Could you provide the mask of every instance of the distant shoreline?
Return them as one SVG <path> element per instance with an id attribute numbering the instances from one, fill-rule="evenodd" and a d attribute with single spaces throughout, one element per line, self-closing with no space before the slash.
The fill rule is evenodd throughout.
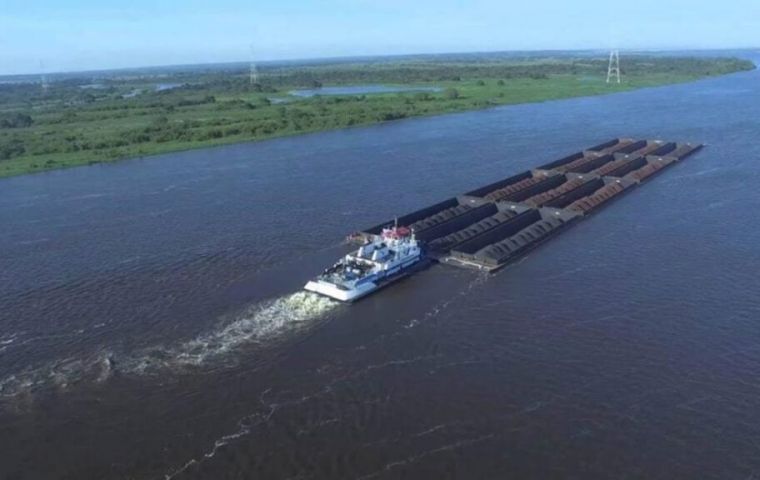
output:
<path id="1" fill-rule="evenodd" d="M 281 68 L 262 72 L 261 82 L 251 85 L 246 71 L 232 75 L 183 73 L 160 78 L 162 84 L 180 85 L 176 88 L 156 89 L 142 79 L 104 81 L 103 88 L 87 88 L 88 84 L 69 81 L 41 93 L 38 85 L 0 85 L 0 128 L 0 166 L 0 177 L 5 177 L 162 154 L 382 123 L 395 120 L 486 109 L 492 107 L 607 94 L 692 81 L 753 69 L 752 61 L 723 58 L 674 58 L 642 57 L 624 63 L 623 83 L 605 84 L 606 59 L 593 58 L 557 59 L 522 59 L 518 61 L 440 62 L 363 64 L 354 66 Z M 298 97 L 287 94 L 294 89 L 322 87 L 320 79 L 325 79 L 325 86 L 345 88 L 356 93 L 356 85 L 395 85 L 417 91 Z M 272 103 L 271 97 L 286 97 L 286 103 Z"/>
<path id="2" fill-rule="evenodd" d="M 428 61 L 445 58 L 462 58 L 484 56 L 517 59 L 521 58 L 560 57 L 598 57 L 609 53 L 609 49 L 587 48 L 567 50 L 543 49 L 531 50 L 500 50 L 432 53 L 428 52 L 385 54 L 386 55 L 353 55 L 273 59 L 256 62 L 262 67 L 274 67 L 328 65 L 359 63 L 382 62 L 394 63 L 419 60 Z M 231 70 L 245 68 L 250 64 L 250 60 L 232 60 L 220 62 L 186 63 L 127 66 L 104 68 L 89 68 L 78 70 L 64 70 L 49 72 L 24 72 L 0 74 L 0 83 L 10 83 L 9 79 L 21 80 L 21 83 L 39 83 L 40 75 L 45 74 L 52 77 L 75 78 L 111 75 L 112 74 L 146 74 L 152 72 L 180 71 L 217 69 L 222 68 Z M 741 54 L 750 52 L 754 54 L 760 52 L 757 47 L 723 48 L 671 49 L 643 49 L 621 50 L 621 56 L 698 57 L 702 58 L 717 57 L 734 57 L 741 58 Z"/>

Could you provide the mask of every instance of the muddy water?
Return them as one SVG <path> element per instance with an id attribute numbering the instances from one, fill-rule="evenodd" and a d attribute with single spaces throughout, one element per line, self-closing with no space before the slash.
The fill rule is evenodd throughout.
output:
<path id="1" fill-rule="evenodd" d="M 509 107 L 176 154 L 0 181 L 0 478 L 283 478 L 746 478 L 760 472 L 760 384 L 759 230 L 756 212 L 760 211 L 760 74 L 753 72 L 693 83 L 615 95 Z M 491 277 L 437 265 L 349 308 L 299 291 L 305 280 L 345 252 L 344 234 L 620 135 L 708 143 L 706 149 L 543 246 L 517 264 Z"/>

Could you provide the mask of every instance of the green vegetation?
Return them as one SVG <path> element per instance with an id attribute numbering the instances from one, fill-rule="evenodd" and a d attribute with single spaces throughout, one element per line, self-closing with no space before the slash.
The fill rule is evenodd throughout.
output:
<path id="1" fill-rule="evenodd" d="M 450 56 L 373 62 L 274 66 L 262 69 L 258 84 L 250 85 L 244 66 L 188 71 L 117 73 L 99 79 L 59 78 L 45 91 L 37 84 L 0 84 L 0 177 L 186 149 L 383 122 L 397 119 L 484 108 L 493 106 L 617 92 L 679 82 L 755 68 L 751 62 L 727 58 L 628 57 L 623 63 L 623 84 L 605 84 L 606 59 L 589 57 L 513 58 L 502 56 Z M 326 85 L 384 84 L 439 88 L 434 92 L 415 92 L 386 94 L 298 97 L 287 95 L 292 88 L 317 88 Z M 156 91 L 155 84 L 179 84 L 179 86 Z"/>

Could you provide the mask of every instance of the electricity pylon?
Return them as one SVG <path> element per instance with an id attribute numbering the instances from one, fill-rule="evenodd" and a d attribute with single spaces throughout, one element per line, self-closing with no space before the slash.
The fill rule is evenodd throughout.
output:
<path id="1" fill-rule="evenodd" d="M 258 84 L 258 73 L 255 62 L 254 57 L 254 48 L 251 44 L 251 54 L 250 63 L 249 78 L 250 86 L 252 87 L 256 84 Z"/>
<path id="2" fill-rule="evenodd" d="M 47 76 L 45 72 L 44 64 L 42 60 L 40 60 L 40 83 L 42 87 L 43 92 L 47 92 L 49 88 L 49 81 Z"/>
<path id="3" fill-rule="evenodd" d="M 610 83 L 613 78 L 615 78 L 617 84 L 621 83 L 619 52 L 618 50 L 613 50 L 610 52 L 608 69 L 606 83 Z"/>

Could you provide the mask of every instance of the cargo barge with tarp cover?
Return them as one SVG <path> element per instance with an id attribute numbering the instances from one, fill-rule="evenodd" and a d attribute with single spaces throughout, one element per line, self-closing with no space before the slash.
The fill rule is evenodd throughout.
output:
<path id="1" fill-rule="evenodd" d="M 435 204 L 351 235 L 350 240 L 360 244 L 377 244 L 391 228 L 408 230 L 419 244 L 426 257 L 449 265 L 495 272 L 576 222 L 589 215 L 633 188 L 702 148 L 701 144 L 667 142 L 658 140 L 636 140 L 628 138 L 617 138 L 604 143 Z"/>

